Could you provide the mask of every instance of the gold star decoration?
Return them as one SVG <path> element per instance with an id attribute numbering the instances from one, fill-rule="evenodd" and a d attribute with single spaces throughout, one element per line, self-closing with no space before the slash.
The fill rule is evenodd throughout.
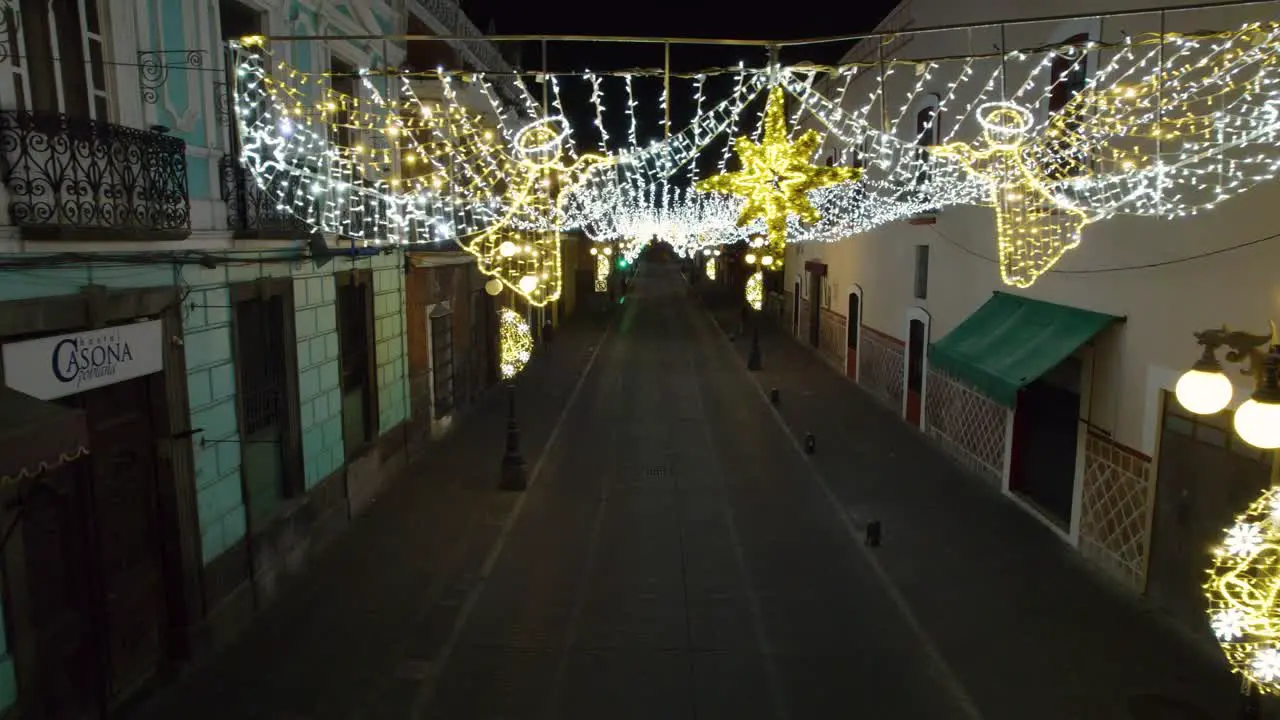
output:
<path id="1" fill-rule="evenodd" d="M 778 253 L 785 244 L 787 218 L 794 214 L 807 223 L 817 222 L 821 216 L 808 200 L 807 193 L 812 190 L 860 178 L 860 171 L 854 168 L 813 166 L 809 162 L 822 142 L 819 133 L 809 129 L 793 142 L 789 138 L 785 114 L 784 91 L 779 85 L 770 90 L 764 120 L 764 136 L 759 144 L 744 136 L 736 138 L 734 148 L 742 166 L 741 170 L 713 176 L 697 183 L 696 190 L 744 196 L 747 201 L 738 220 L 738 225 L 743 226 L 758 218 L 764 219 L 771 247 Z"/>

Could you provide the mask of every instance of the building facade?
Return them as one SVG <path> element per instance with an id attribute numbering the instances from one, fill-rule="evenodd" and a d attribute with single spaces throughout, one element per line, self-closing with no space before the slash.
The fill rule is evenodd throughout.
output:
<path id="1" fill-rule="evenodd" d="M 0 0 L 0 320 L 3 438 L 0 455 L 0 525 L 7 529 L 0 552 L 5 633 L 0 634 L 0 710 L 17 707 L 25 716 L 100 717 L 166 677 L 178 666 L 225 644 L 406 466 L 416 417 L 437 411 L 445 396 L 423 409 L 415 405 L 415 359 L 423 347 L 444 365 L 444 351 L 429 345 L 419 315 L 435 313 L 442 298 L 415 296 L 412 260 L 399 250 L 355 250 L 341 237 L 324 237 L 332 253 L 306 252 L 311 231 L 275 208 L 237 162 L 225 40 L 248 35 L 404 35 L 411 17 L 429 33 L 481 37 L 454 2 L 407 0 L 213 0 L 199 3 L 105 0 Z M 348 90 L 359 67 L 402 66 L 408 54 L 403 41 L 278 43 L 271 48 L 300 69 L 330 73 L 333 87 Z M 474 369 L 447 392 L 452 402 L 473 397 L 491 374 L 487 331 L 492 304 L 483 302 L 453 328 L 460 348 L 485 347 L 451 361 Z M 440 45 L 447 61 L 475 68 L 505 60 L 480 40 Z M 472 262 L 455 287 L 473 289 L 476 273 Z"/>
<path id="2" fill-rule="evenodd" d="M 1208 637 L 1200 588 L 1208 553 L 1232 518 L 1267 486 L 1271 456 L 1245 444 L 1230 429 L 1230 409 L 1218 418 L 1193 418 L 1171 396 L 1176 380 L 1199 355 L 1192 332 L 1223 325 L 1265 334 L 1268 318 L 1278 317 L 1277 280 L 1267 269 L 1280 259 L 1280 244 L 1249 241 L 1267 237 L 1280 189 L 1273 183 L 1255 187 L 1210 211 L 1173 221 L 1124 215 L 1086 226 L 1082 242 L 1027 290 L 1003 286 L 996 266 L 996 216 L 990 208 L 951 206 L 828 244 L 797 244 L 786 251 L 783 324 L 834 367 L 880 400 L 1094 563 L 1103 573 L 1204 638 Z M 1135 4 L 947 3 L 940 0 L 904 0 L 882 25 L 883 31 L 902 31 L 883 46 L 865 40 L 846 60 L 948 57 L 994 48 L 1030 48 L 1087 41 L 1120 42 L 1145 32 L 1235 28 L 1249 21 L 1274 19 L 1276 5 L 1120 14 Z M 918 107 L 867 110 L 902 140 L 928 144 L 951 132 L 956 119 L 917 101 Z M 1020 322 L 1062 329 L 1052 337 L 1024 334 L 1038 344 L 989 349 L 993 357 L 957 361 L 947 342 L 996 334 L 999 324 Z M 1026 378 L 1000 378 L 998 369 L 1052 344 L 1059 355 L 1038 359 L 1051 368 Z M 945 72 L 935 80 L 904 72 L 895 98 L 912 84 L 935 82 L 916 98 L 946 94 Z M 855 78 L 848 96 L 866 99 L 880 79 L 871 71 Z M 1017 19 L 1109 12 L 1106 16 L 1023 23 Z M 969 24 L 956 31 L 913 34 L 910 29 Z M 1064 103 L 1088 75 L 1068 77 Z M 1234 407 L 1253 390 L 1240 375 Z M 962 108 L 975 98 L 949 98 L 949 106 Z M 1044 68 L 1039 87 L 1049 85 L 1052 66 Z"/>

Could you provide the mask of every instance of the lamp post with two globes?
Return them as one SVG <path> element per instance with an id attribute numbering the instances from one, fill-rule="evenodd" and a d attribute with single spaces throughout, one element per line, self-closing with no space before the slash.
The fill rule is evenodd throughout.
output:
<path id="1" fill-rule="evenodd" d="M 761 369 L 761 354 L 758 329 L 759 325 L 759 315 L 763 307 L 764 294 L 763 271 L 774 266 L 774 258 L 770 255 L 757 256 L 753 253 L 747 253 L 744 259 L 746 264 L 757 269 L 748 278 L 744 292 L 746 305 L 756 312 L 752 322 L 752 342 L 748 362 L 748 370 L 757 371 Z"/>
<path id="2" fill-rule="evenodd" d="M 1193 333 L 1204 352 L 1192 367 L 1180 377 L 1175 387 L 1175 395 L 1179 403 L 1190 412 L 1201 415 L 1217 414 L 1230 406 L 1234 389 L 1217 356 L 1218 349 L 1227 348 L 1223 358 L 1230 364 L 1244 364 L 1243 375 L 1254 377 L 1254 391 L 1234 412 L 1233 426 L 1240 438 L 1257 448 L 1273 451 L 1270 475 L 1271 489 L 1280 488 L 1280 435 L 1280 349 L 1273 324 L 1271 335 L 1258 335 L 1231 330 L 1225 326 Z M 1255 720 L 1261 717 L 1260 690 L 1256 684 L 1246 679 L 1242 691 L 1242 702 L 1237 717 L 1243 720 Z"/>

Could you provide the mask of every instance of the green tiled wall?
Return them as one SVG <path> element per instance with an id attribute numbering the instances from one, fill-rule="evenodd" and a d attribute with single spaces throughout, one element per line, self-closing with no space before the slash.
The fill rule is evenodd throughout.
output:
<path id="1" fill-rule="evenodd" d="M 380 256 L 373 272 L 374 296 L 374 313 L 379 419 L 379 431 L 383 434 L 407 418 L 407 387 L 406 381 L 404 292 L 405 278 L 399 263 L 389 266 Z M 392 256 L 393 261 L 399 256 Z"/>
<path id="2" fill-rule="evenodd" d="M 299 392 L 305 483 L 308 490 L 343 465 L 345 456 L 342 434 L 338 337 L 336 318 L 336 288 L 331 265 L 318 271 L 308 262 L 294 276 L 295 327 L 298 345 Z"/>

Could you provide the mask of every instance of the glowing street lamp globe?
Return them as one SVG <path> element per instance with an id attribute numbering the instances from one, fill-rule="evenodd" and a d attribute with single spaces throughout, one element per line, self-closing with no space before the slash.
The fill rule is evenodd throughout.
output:
<path id="1" fill-rule="evenodd" d="M 764 267 L 768 267 L 772 266 L 774 262 L 774 257 L 767 255 L 761 258 L 761 263 Z"/>
<path id="2" fill-rule="evenodd" d="M 491 296 L 496 296 L 501 293 L 503 285 L 501 280 L 497 278 L 491 278 L 485 283 L 484 288 L 487 294 Z"/>
<path id="3" fill-rule="evenodd" d="M 1179 403 L 1190 412 L 1201 415 L 1215 414 L 1225 409 L 1231 401 L 1233 390 L 1231 382 L 1221 370 L 1210 370 L 1193 368 L 1182 375 L 1175 387 L 1175 394 Z"/>
<path id="4" fill-rule="evenodd" d="M 745 262 L 748 264 L 755 264 L 756 260 L 756 256 L 752 253 L 748 253 L 745 257 Z"/>
<path id="5" fill-rule="evenodd" d="M 1266 399 L 1258 400 L 1256 392 L 1254 397 L 1241 404 L 1234 414 L 1234 427 L 1239 436 L 1251 445 L 1263 449 L 1273 449 L 1280 448 L 1280 403 Z"/>
<path id="6" fill-rule="evenodd" d="M 517 246 L 511 240 L 502 242 L 498 249 L 501 257 L 510 257 L 516 254 L 518 250 Z"/>

